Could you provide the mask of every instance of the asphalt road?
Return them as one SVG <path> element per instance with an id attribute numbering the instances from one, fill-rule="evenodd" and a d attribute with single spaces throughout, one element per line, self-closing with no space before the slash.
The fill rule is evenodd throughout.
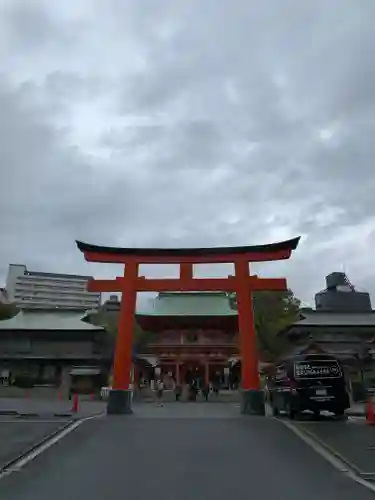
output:
<path id="1" fill-rule="evenodd" d="M 46 437 L 68 423 L 67 421 L 57 419 L 54 421 L 22 421 L 16 418 L 10 419 L 0 418 L 0 468 L 5 467 L 10 461 L 15 459 Z"/>
<path id="2" fill-rule="evenodd" d="M 237 408 L 227 405 L 191 404 L 171 405 L 160 408 L 150 405 L 141 408 L 133 416 L 114 416 L 88 421 L 22 469 L 0 480 L 0 500 L 85 500 L 147 500 L 227 500 L 231 498 L 238 500 L 260 499 L 265 500 L 365 500 L 374 498 L 374 494 L 336 470 L 280 422 L 269 418 L 239 416 Z"/>
<path id="3" fill-rule="evenodd" d="M 311 435 L 324 443 L 330 449 L 336 452 L 363 476 L 368 475 L 375 477 L 375 428 L 365 423 L 365 420 L 358 419 L 357 421 L 329 422 L 330 421 L 311 422 L 307 421 L 303 422 L 297 422 L 296 425 L 303 430 L 307 431 Z"/>

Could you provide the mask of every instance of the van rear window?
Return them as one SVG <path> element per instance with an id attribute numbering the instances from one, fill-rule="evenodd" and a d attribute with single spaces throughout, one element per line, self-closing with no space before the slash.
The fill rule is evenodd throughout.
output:
<path id="1" fill-rule="evenodd" d="M 315 360 L 313 361 L 304 361 L 296 362 L 294 366 L 294 374 L 296 379 L 327 378 L 337 378 L 342 377 L 342 373 L 341 368 L 338 362 L 334 360 Z"/>

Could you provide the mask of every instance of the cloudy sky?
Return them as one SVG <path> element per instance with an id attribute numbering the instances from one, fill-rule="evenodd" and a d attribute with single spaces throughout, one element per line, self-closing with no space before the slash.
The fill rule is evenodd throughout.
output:
<path id="1" fill-rule="evenodd" d="M 309 2 L 298 0 L 235 0 L 231 2 L 212 0 L 89 0 L 54 2 L 47 0 L 0 0 L 0 284 L 4 284 L 9 263 L 24 263 L 33 270 L 94 274 L 98 277 L 115 276 L 121 269 L 85 262 L 75 246 L 74 239 L 106 245 L 171 247 L 261 244 L 301 235 L 301 244 L 290 261 L 254 266 L 254 271 L 263 275 L 286 276 L 295 293 L 305 302 L 310 304 L 314 293 L 323 287 L 326 273 L 345 269 L 354 284 L 375 294 L 375 140 L 374 0 L 316 0 Z M 173 269 L 145 269 L 149 276 L 173 275 Z M 229 270 L 212 266 L 198 272 L 217 276 Z"/>

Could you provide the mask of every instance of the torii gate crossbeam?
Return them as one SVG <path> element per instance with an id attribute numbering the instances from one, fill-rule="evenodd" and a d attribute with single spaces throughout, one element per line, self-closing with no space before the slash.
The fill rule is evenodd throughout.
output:
<path id="1" fill-rule="evenodd" d="M 134 249 L 106 247 L 88 244 L 78 241 L 77 246 L 84 254 L 86 260 L 91 262 L 122 263 L 125 267 L 124 276 L 111 280 L 91 280 L 88 284 L 88 290 L 106 292 L 116 291 L 122 293 L 113 371 L 113 383 L 108 402 L 107 413 L 131 413 L 131 394 L 130 390 L 133 335 L 133 330 L 137 291 L 227 291 L 236 293 L 238 306 L 238 319 L 241 362 L 243 400 L 241 409 L 242 413 L 259 414 L 264 415 L 264 400 L 260 385 L 256 336 L 252 303 L 252 295 L 253 291 L 268 290 L 282 291 L 287 289 L 286 279 L 280 278 L 261 278 L 250 274 L 250 262 L 255 262 L 288 259 L 297 247 L 300 237 L 282 242 L 258 246 L 191 249 Z M 180 264 L 180 277 L 175 279 L 148 279 L 139 275 L 139 265 L 146 263 Z M 234 263 L 235 275 L 224 278 L 193 278 L 193 265 L 199 263 L 214 263 Z"/>

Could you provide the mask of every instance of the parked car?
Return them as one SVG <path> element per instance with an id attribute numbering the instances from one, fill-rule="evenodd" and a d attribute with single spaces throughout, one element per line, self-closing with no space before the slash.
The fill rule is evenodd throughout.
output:
<path id="1" fill-rule="evenodd" d="M 307 354 L 297 356 L 287 359 L 276 365 L 274 374 L 269 381 L 269 398 L 274 416 L 278 416 L 281 411 L 286 412 L 289 418 L 293 419 L 297 413 L 307 410 L 312 411 L 317 418 L 321 411 L 328 411 L 333 413 L 337 416 L 343 416 L 346 409 L 350 408 L 350 401 L 343 370 L 339 361 L 331 355 L 321 354 Z"/>

